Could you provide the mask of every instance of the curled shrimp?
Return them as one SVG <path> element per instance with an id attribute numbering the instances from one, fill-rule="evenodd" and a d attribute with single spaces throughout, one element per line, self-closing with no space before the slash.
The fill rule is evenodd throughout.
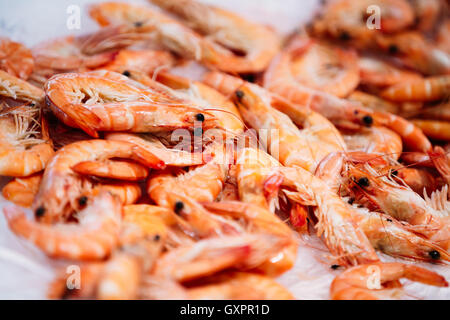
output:
<path id="1" fill-rule="evenodd" d="M 416 234 L 408 229 L 408 227 L 391 217 L 386 215 L 370 211 L 365 208 L 353 205 L 351 208 L 357 224 L 363 231 L 374 248 L 392 256 L 431 262 L 445 261 L 449 261 L 450 255 L 442 248 L 437 244 Z M 319 168 L 316 172 L 316 176 L 328 182 L 332 186 L 332 190 L 337 194 L 343 193 L 340 187 L 341 178 L 341 171 L 344 166 L 345 157 L 343 153 L 332 153 L 321 162 Z M 355 200 L 350 198 L 346 201 L 350 204 Z M 365 161 L 375 161 L 376 159 L 369 160 L 367 157 Z"/>
<path id="2" fill-rule="evenodd" d="M 428 41 L 423 35 L 416 31 L 406 31 L 391 35 L 377 34 L 375 41 L 378 47 L 385 52 L 390 54 L 405 66 L 418 71 L 426 75 L 444 75 L 450 73 L 450 53 L 440 49 Z"/>
<path id="3" fill-rule="evenodd" d="M 236 201 L 230 202 L 218 202 L 202 203 L 206 208 L 214 213 L 231 217 L 243 220 L 245 231 L 258 234 L 266 234 L 284 239 L 284 245 L 279 249 L 275 255 L 269 257 L 260 265 L 255 268 L 263 272 L 268 275 L 278 275 L 292 268 L 297 254 L 298 244 L 293 232 L 281 219 L 267 209 L 250 203 L 244 203 Z"/>
<path id="4" fill-rule="evenodd" d="M 0 70 L 0 96 L 9 98 L 20 101 L 24 101 L 33 103 L 38 104 L 44 100 L 44 93 L 41 89 L 36 87 L 33 85 L 2 70 Z"/>
<path id="5" fill-rule="evenodd" d="M 276 52 L 279 47 L 279 40 L 274 32 L 265 27 L 249 21 L 231 12 L 193 0 L 171 1 L 151 0 L 151 2 L 173 13 L 185 21 L 187 25 L 205 36 L 209 39 L 233 51 L 241 53 L 242 56 L 233 55 L 229 57 L 224 54 L 224 59 L 218 59 L 216 67 L 221 70 L 238 73 L 252 73 L 259 72 L 265 69 Z"/>
<path id="6" fill-rule="evenodd" d="M 8 183 L 3 187 L 2 192 L 4 198 L 10 201 L 19 206 L 27 208 L 31 206 L 35 196 L 38 191 L 40 182 L 42 178 L 42 174 L 36 174 L 31 176 L 23 178 L 16 178 Z"/>
<path id="7" fill-rule="evenodd" d="M 72 143 L 57 151 L 55 155 L 49 163 L 44 173 L 43 179 L 33 205 L 37 217 L 42 221 L 51 222 L 63 220 L 68 217 L 73 209 L 78 208 L 77 201 L 84 191 L 88 191 L 92 188 L 92 184 L 75 173 L 72 168 L 75 164 L 85 161 L 106 159 L 116 157 L 120 158 L 133 159 L 147 166 L 154 168 L 162 168 L 165 164 L 153 155 L 147 152 L 142 151 L 136 146 L 125 142 L 98 140 L 89 140 Z"/>
<path id="8" fill-rule="evenodd" d="M 330 288 L 330 295 L 333 300 L 373 300 L 395 298 L 401 293 L 399 286 L 392 286 L 392 283 L 401 278 L 406 278 L 410 280 L 441 287 L 447 287 L 448 284 L 445 278 L 436 273 L 417 266 L 399 263 L 379 263 L 375 264 L 366 264 L 353 267 L 345 271 L 334 279 Z M 377 276 L 377 283 L 370 283 L 370 277 Z"/>
<path id="9" fill-rule="evenodd" d="M 206 128 L 218 126 L 216 117 L 207 112 L 189 105 L 181 105 L 176 101 L 165 105 L 158 102 L 167 99 L 156 92 L 133 86 L 126 82 L 113 80 L 95 72 L 93 73 L 77 73 L 56 75 L 47 82 L 45 91 L 51 107 L 56 116 L 66 124 L 70 126 L 78 126 L 93 137 L 98 137 L 97 131 L 122 131 L 145 132 L 155 132 L 180 128 L 193 128 L 197 113 L 202 113 L 203 117 L 202 125 Z M 121 74 L 112 75 L 122 80 Z"/>
<path id="10" fill-rule="evenodd" d="M 192 166 L 204 164 L 204 161 L 202 153 L 194 152 L 193 153 L 182 150 L 168 148 L 155 137 L 150 135 L 125 133 L 108 133 L 105 138 L 108 140 L 129 142 L 138 146 L 150 152 L 155 155 L 160 159 L 168 166 Z"/>
<path id="11" fill-rule="evenodd" d="M 103 193 L 97 197 L 83 210 L 77 213 L 78 224 L 67 224 L 67 223 L 52 225 L 48 225 L 28 220 L 23 212 L 18 207 L 13 207 L 5 208 L 5 215 L 11 230 L 16 234 L 29 240 L 51 257 L 79 260 L 91 260 L 102 259 L 108 256 L 113 249 L 117 246 L 118 242 L 121 219 L 121 205 L 113 196 L 108 193 Z"/>
<path id="12" fill-rule="evenodd" d="M 229 76 L 218 73 L 211 73 L 206 75 L 205 81 L 225 94 L 234 94 L 234 99 L 244 120 L 254 128 L 261 131 L 278 129 L 278 134 L 267 134 L 267 149 L 285 166 L 299 165 L 307 170 L 313 171 L 316 165 L 324 156 L 330 152 L 343 149 L 345 145 L 339 133 L 333 125 L 319 114 L 302 109 L 280 98 L 275 97 L 269 92 L 260 87 Z M 302 131 L 295 125 L 303 126 Z M 271 140 L 278 137 L 279 142 Z M 277 151 L 278 155 L 274 155 Z"/>
<path id="13" fill-rule="evenodd" d="M 30 50 L 23 45 L 19 43 L 12 41 L 7 38 L 0 38 L 0 69 L 5 71 L 10 74 L 14 76 L 22 79 L 27 80 L 31 73 L 34 67 L 34 62 L 32 54 Z"/>
<path id="14" fill-rule="evenodd" d="M 346 0 L 339 0 L 337 1 L 329 1 L 324 8 L 323 11 L 313 24 L 313 31 L 315 34 L 331 36 L 344 42 L 352 41 L 352 43 L 360 48 L 365 48 L 370 47 L 375 33 L 380 32 L 392 33 L 400 31 L 411 25 L 414 21 L 414 12 L 407 0 L 394 0 L 396 1 L 380 0 L 375 1 L 369 0 L 358 1 Z M 368 28 L 366 23 L 369 17 L 367 8 L 374 4 L 380 9 L 380 30 L 375 30 Z"/>
<path id="15" fill-rule="evenodd" d="M 441 100 L 450 97 L 450 76 L 435 76 L 397 84 L 388 88 L 381 92 L 381 96 L 386 99 L 394 101 L 432 101 Z"/>
<path id="16" fill-rule="evenodd" d="M 77 164 L 72 167 L 72 170 L 76 173 L 81 175 L 94 176 L 100 178 L 119 179 L 117 180 L 136 181 L 143 180 L 147 178 L 149 172 L 146 167 L 136 163 L 125 161 L 114 160 L 100 161 L 94 161 L 84 161 Z"/>
<path id="17" fill-rule="evenodd" d="M 256 300 L 289 300 L 294 299 L 293 295 L 284 287 L 271 278 L 266 276 L 252 273 L 240 272 L 230 272 L 212 277 L 209 283 L 191 288 L 187 290 L 189 298 L 196 300 L 226 300 L 230 299 L 237 300 L 245 299 Z"/>
<path id="18" fill-rule="evenodd" d="M 114 58 L 114 60 L 100 68 L 122 73 L 126 71 L 137 71 L 145 74 L 152 75 L 154 71 L 158 70 L 160 67 L 169 68 L 174 65 L 175 59 L 169 52 L 158 50 L 130 50 L 122 49 Z"/>
<path id="19" fill-rule="evenodd" d="M 368 153 L 389 155 L 393 159 L 397 160 L 402 153 L 403 147 L 402 140 L 398 134 L 384 127 L 373 126 L 369 128 L 362 128 L 357 131 L 341 131 L 348 151 L 363 151 Z"/>
<path id="20" fill-rule="evenodd" d="M 54 153 L 53 146 L 49 139 L 45 120 L 41 115 L 41 111 L 39 107 L 32 105 L 27 104 L 3 110 L 0 116 L 0 148 L 1 152 L 0 159 L 0 175 L 19 177 L 23 177 L 28 176 L 43 170 Z"/>

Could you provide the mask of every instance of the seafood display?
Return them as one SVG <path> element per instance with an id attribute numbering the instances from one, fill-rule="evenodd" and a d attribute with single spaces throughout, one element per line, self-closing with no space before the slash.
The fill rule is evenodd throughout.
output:
<path id="1" fill-rule="evenodd" d="M 0 175 L 9 178 L 1 193 L 8 202 L 2 214 L 11 235 L 36 248 L 53 262 L 54 276 L 46 290 L 48 299 L 198 299 L 277 300 L 296 299 L 295 294 L 278 280 L 303 260 L 297 258 L 306 245 L 311 247 L 318 262 L 334 272 L 327 291 L 329 300 L 405 299 L 402 279 L 436 287 L 449 287 L 445 276 L 433 267 L 449 268 L 450 260 L 450 10 L 448 1 L 378 0 L 325 0 L 310 22 L 285 37 L 272 28 L 219 7 L 196 0 L 149 0 L 147 5 L 112 2 L 93 3 L 86 10 L 98 27 L 97 31 L 51 39 L 30 48 L 7 37 L 0 37 Z M 179 74 L 179 68 L 194 62 L 203 68 L 201 79 Z M 75 275 L 66 271 L 76 265 Z"/>

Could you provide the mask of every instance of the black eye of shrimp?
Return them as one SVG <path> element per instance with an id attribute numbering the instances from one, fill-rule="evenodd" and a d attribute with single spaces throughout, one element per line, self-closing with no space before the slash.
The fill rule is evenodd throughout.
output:
<path id="1" fill-rule="evenodd" d="M 159 234 L 156 234 L 153 239 L 155 242 L 158 242 L 161 238 Z"/>
<path id="2" fill-rule="evenodd" d="M 428 253 L 431 259 L 436 260 L 440 259 L 440 253 L 438 251 L 434 250 L 433 250 Z"/>
<path id="3" fill-rule="evenodd" d="M 351 39 L 351 38 L 350 34 L 346 31 L 342 31 L 339 36 L 339 39 L 343 41 L 347 41 Z"/>
<path id="4" fill-rule="evenodd" d="M 372 116 L 368 115 L 367 115 L 363 117 L 362 120 L 364 124 L 365 125 L 369 127 L 370 126 L 373 124 L 373 120 Z"/>
<path id="5" fill-rule="evenodd" d="M 181 201 L 176 201 L 174 208 L 175 213 L 178 214 L 184 209 L 184 203 Z"/>
<path id="6" fill-rule="evenodd" d="M 45 213 L 46 210 L 45 209 L 42 205 L 41 207 L 38 207 L 35 211 L 35 216 L 38 218 L 42 217 Z"/>
<path id="7" fill-rule="evenodd" d="M 130 77 L 131 73 L 127 70 L 125 70 L 125 72 L 124 70 L 122 74 L 125 76 Z"/>
<path id="8" fill-rule="evenodd" d="M 366 177 L 362 177 L 357 180 L 357 184 L 362 187 L 368 187 L 370 183 L 369 184 L 369 179 Z"/>
<path id="9" fill-rule="evenodd" d="M 140 28 L 138 27 L 142 27 L 143 23 L 144 22 L 139 21 L 137 22 L 136 23 L 135 21 L 134 26 Z"/>
<path id="10" fill-rule="evenodd" d="M 82 207 L 86 205 L 88 200 L 89 199 L 85 196 L 81 196 L 78 200 L 78 204 Z"/>
<path id="11" fill-rule="evenodd" d="M 340 267 L 340 265 L 334 264 L 332 266 L 331 264 L 331 269 L 336 270 Z"/>
<path id="12" fill-rule="evenodd" d="M 244 97 L 244 92 L 240 90 L 236 90 L 235 94 L 239 101 Z"/>
<path id="13" fill-rule="evenodd" d="M 399 50 L 397 46 L 398 45 L 392 44 L 390 46 L 389 44 L 388 51 L 390 54 L 394 54 L 398 53 Z"/>
<path id="14" fill-rule="evenodd" d="M 205 120 L 205 116 L 201 113 L 199 113 L 195 115 L 196 120 L 202 122 L 206 121 Z"/>

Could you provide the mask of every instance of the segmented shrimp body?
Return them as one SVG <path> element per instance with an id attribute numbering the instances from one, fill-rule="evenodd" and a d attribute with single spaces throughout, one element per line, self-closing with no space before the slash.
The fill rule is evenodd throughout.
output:
<path id="1" fill-rule="evenodd" d="M 279 40 L 274 32 L 265 27 L 249 21 L 231 12 L 192 0 L 171 1 L 152 0 L 152 2 L 165 9 L 175 14 L 186 22 L 187 25 L 216 43 L 226 48 L 243 53 L 243 56 L 223 54 L 217 61 L 216 67 L 223 71 L 240 73 L 259 72 L 265 69 L 279 48 Z"/>
<path id="2" fill-rule="evenodd" d="M 30 50 L 21 44 L 10 40 L 9 38 L 0 37 L 0 69 L 5 71 L 10 74 L 14 76 L 22 79 L 27 80 L 32 72 L 34 66 L 34 62 L 32 54 Z"/>
<path id="3" fill-rule="evenodd" d="M 3 187 L 2 192 L 3 196 L 8 200 L 19 206 L 26 207 L 26 208 L 31 207 L 33 201 L 35 196 L 38 191 L 41 179 L 42 179 L 42 174 L 36 174 L 31 176 L 23 178 L 16 178 L 8 183 Z"/>
<path id="4" fill-rule="evenodd" d="M 395 101 L 432 101 L 441 100 L 450 97 L 450 76 L 436 76 L 407 82 L 402 82 L 386 89 L 380 94 L 383 98 Z"/>
<path id="5" fill-rule="evenodd" d="M 103 193 L 97 197 L 83 210 L 77 213 L 78 224 L 62 224 L 48 225 L 28 220 L 23 212 L 18 207 L 13 207 L 5 208 L 5 215 L 11 230 L 18 235 L 27 239 L 33 243 L 51 257 L 79 260 L 89 260 L 102 259 L 108 256 L 118 243 L 121 219 L 121 207 L 119 202 L 111 195 L 107 193 Z"/>
<path id="6" fill-rule="evenodd" d="M 360 105 L 360 104 L 341 99 L 323 92 L 309 88 L 295 81 L 290 70 L 290 62 L 292 58 L 292 49 L 287 48 L 274 58 L 271 64 L 264 75 L 264 87 L 284 97 L 290 101 L 300 106 L 308 107 L 324 116 L 338 126 L 346 128 L 353 128 L 361 126 L 370 126 L 374 124 L 385 126 L 399 134 L 404 142 L 412 148 L 424 151 L 428 151 L 432 146 L 422 131 L 406 120 L 396 115 L 385 112 L 377 111 L 373 111 Z"/>
<path id="7" fill-rule="evenodd" d="M 43 170 L 54 153 L 53 147 L 47 135 L 44 120 L 40 119 L 40 108 L 35 106 L 27 105 L 24 105 L 4 110 L 0 114 L 0 175 L 19 177 L 25 177 Z"/>
<path id="8" fill-rule="evenodd" d="M 21 101 L 25 101 L 35 103 L 39 103 L 43 101 L 44 97 L 44 93 L 42 90 L 23 80 L 7 73 L 6 71 L 0 70 L 0 96 L 11 98 L 15 100 Z"/>
<path id="9" fill-rule="evenodd" d="M 391 35 L 383 34 L 377 34 L 375 41 L 378 47 L 385 52 L 390 53 L 405 66 L 418 71 L 426 75 L 442 75 L 449 74 L 450 70 L 450 54 L 446 51 L 440 49 L 426 39 L 425 36 L 416 31 L 406 31 Z"/>
<path id="10" fill-rule="evenodd" d="M 175 61 L 174 57 L 168 51 L 154 50 L 134 50 L 122 49 L 114 58 L 114 60 L 101 68 L 121 73 L 125 71 L 137 71 L 151 76 L 154 72 L 163 68 L 168 68 L 172 67 Z"/>
<path id="11" fill-rule="evenodd" d="M 342 138 L 334 126 L 321 116 L 307 111 L 302 111 L 282 99 L 272 99 L 272 94 L 260 87 L 229 76 L 213 73 L 206 75 L 205 81 L 225 94 L 234 94 L 234 99 L 244 120 L 254 128 L 260 131 L 259 135 L 264 134 L 264 129 L 267 133 L 267 150 L 285 166 L 299 165 L 307 170 L 313 171 L 316 165 L 324 156 L 330 152 L 343 149 L 344 144 Z M 304 126 L 302 131 L 294 123 Z M 278 144 L 274 141 L 275 137 L 279 140 Z M 276 134 L 270 130 L 277 130 Z"/>
<path id="12" fill-rule="evenodd" d="M 281 178 L 273 168 L 281 165 L 278 161 L 259 150 L 252 148 L 244 148 L 238 153 L 236 161 L 236 177 L 239 195 L 239 199 L 244 202 L 253 204 L 268 208 L 269 208 L 273 213 L 277 204 L 278 192 L 277 183 L 281 183 Z"/>
<path id="13" fill-rule="evenodd" d="M 122 81 L 116 81 L 105 77 L 101 77 L 99 73 L 71 73 L 53 76 L 46 84 L 46 96 L 55 115 L 66 124 L 70 126 L 77 126 L 94 137 L 98 136 L 97 131 L 121 131 L 144 132 L 155 132 L 180 128 L 193 128 L 197 113 L 202 113 L 204 121 L 202 123 L 205 128 L 215 127 L 217 123 L 214 116 L 207 112 L 193 106 L 180 104 L 176 101 L 171 103 L 163 96 L 155 92 L 139 88 Z M 121 75 L 117 74 L 116 77 L 122 79 Z M 166 104 L 158 103 L 163 100 Z"/>
<path id="14" fill-rule="evenodd" d="M 242 203 L 237 201 L 204 203 L 205 208 L 217 214 L 229 216 L 238 219 L 243 220 L 245 231 L 257 234 L 265 234 L 277 237 L 284 241 L 284 245 L 278 249 L 275 255 L 269 257 L 260 265 L 255 268 L 271 276 L 278 275 L 290 269 L 294 264 L 297 254 L 298 244 L 293 232 L 281 219 L 267 209 L 250 203 Z"/>
<path id="15" fill-rule="evenodd" d="M 148 152 L 144 152 L 134 145 L 125 142 L 98 140 L 90 140 L 86 141 L 82 141 L 67 145 L 58 151 L 49 163 L 45 171 L 39 191 L 33 204 L 37 217 L 46 222 L 51 222 L 64 220 L 71 213 L 72 209 L 78 208 L 77 201 L 84 191 L 91 189 L 92 185 L 87 180 L 82 178 L 72 170 L 73 166 L 83 161 L 98 160 L 116 157 L 120 158 L 133 159 L 147 166 L 154 168 L 160 168 L 164 166 L 163 162 Z"/>
<path id="16" fill-rule="evenodd" d="M 388 285 L 402 278 L 406 278 L 410 280 L 441 287 L 447 287 L 448 284 L 443 277 L 436 273 L 417 266 L 399 263 L 378 263 L 376 264 L 365 264 L 353 267 L 345 271 L 334 279 L 330 288 L 330 295 L 333 300 L 373 300 L 395 298 L 401 294 L 400 288 Z M 376 276 L 379 281 L 371 283 L 370 278 Z"/>
<path id="17" fill-rule="evenodd" d="M 321 35 L 327 35 L 345 42 L 353 41 L 351 43 L 361 48 L 366 48 L 371 46 L 375 34 L 380 31 L 390 33 L 399 31 L 411 25 L 414 21 L 414 13 L 412 8 L 408 2 L 404 0 L 389 1 L 385 0 L 379 0 L 375 1 L 367 0 L 362 1 L 342 0 L 336 1 L 329 1 L 324 8 L 321 16 L 317 19 L 313 25 L 313 33 Z M 381 30 L 372 29 L 368 28 L 366 23 L 369 17 L 368 8 L 372 5 L 376 5 L 381 10 L 380 15 L 380 24 Z"/>
<path id="18" fill-rule="evenodd" d="M 230 272 L 225 274 L 213 277 L 212 281 L 213 283 L 195 287 L 187 290 L 189 298 L 196 300 L 222 300 L 235 299 L 239 300 L 243 299 L 268 300 L 289 300 L 294 299 L 293 295 L 285 288 L 272 279 L 266 276 L 251 273 L 237 272 Z"/>
<path id="19" fill-rule="evenodd" d="M 387 155 L 396 160 L 399 158 L 402 153 L 403 147 L 402 140 L 398 134 L 384 127 L 373 126 L 369 128 L 362 128 L 356 132 L 352 131 L 341 131 L 348 151 L 363 151 L 369 153 Z"/>

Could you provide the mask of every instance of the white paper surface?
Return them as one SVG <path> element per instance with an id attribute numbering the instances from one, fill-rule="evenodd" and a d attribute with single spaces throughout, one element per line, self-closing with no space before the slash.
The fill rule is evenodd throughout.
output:
<path id="1" fill-rule="evenodd" d="M 20 0 L 10 1 L 0 0 L 0 35 L 4 35 L 31 46 L 49 38 L 68 34 L 83 34 L 99 28 L 86 14 L 86 5 L 95 1 L 85 0 Z M 53 263 L 38 250 L 25 241 L 19 239 L 8 230 L 2 211 L 0 217 L 0 299 L 38 299 L 45 298 L 48 283 L 54 275 L 52 267 Z M 287 287 L 299 299 L 329 299 L 328 289 L 331 281 L 340 271 L 332 271 L 326 259 L 328 252 L 319 239 L 314 237 L 300 246 L 297 261 L 294 268 L 280 277 L 279 281 Z M 251 20 L 270 25 L 282 34 L 287 34 L 308 20 L 313 14 L 319 1 L 309 0 L 204 0 L 204 2 L 213 3 L 238 13 Z M 450 299 L 450 289 L 442 289 L 405 281 L 405 298 Z M 81 30 L 67 30 L 66 21 L 69 15 L 66 11 L 71 4 L 80 6 L 82 13 Z M 450 281 L 449 267 L 420 264 L 444 275 Z M 0 212 L 7 203 L 0 195 Z M 147 3 L 137 0 L 130 2 L 139 3 Z M 393 260 L 384 255 L 382 259 Z M 0 177 L 0 186 L 4 185 Z"/>

